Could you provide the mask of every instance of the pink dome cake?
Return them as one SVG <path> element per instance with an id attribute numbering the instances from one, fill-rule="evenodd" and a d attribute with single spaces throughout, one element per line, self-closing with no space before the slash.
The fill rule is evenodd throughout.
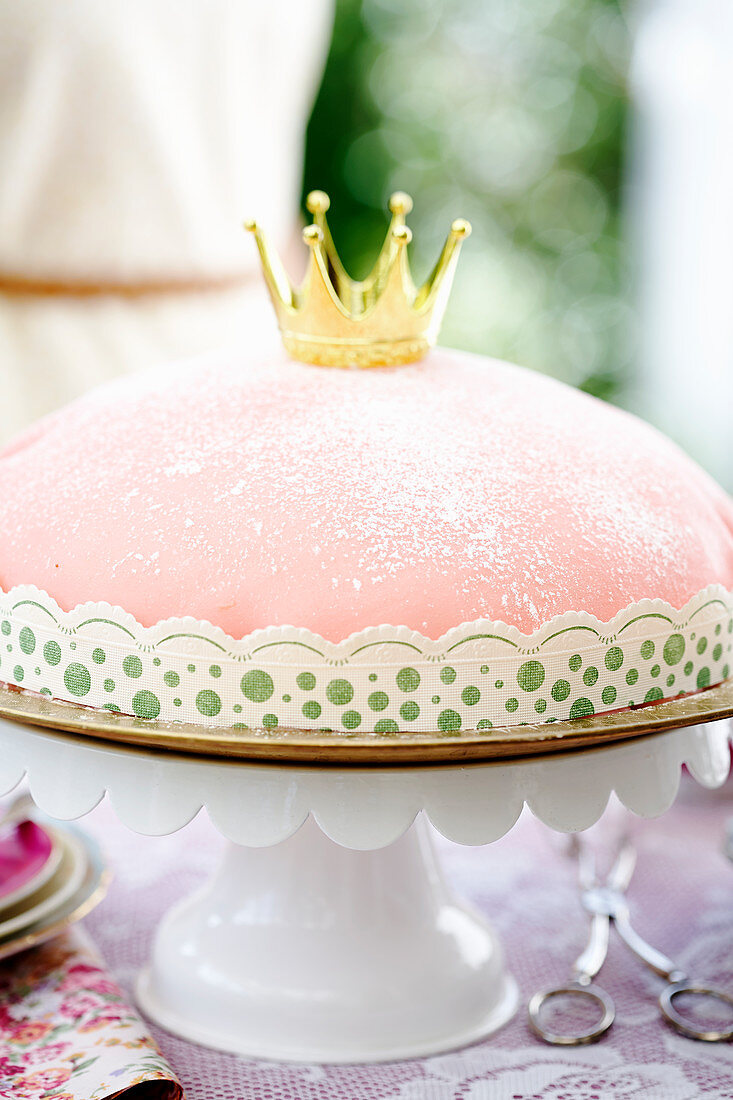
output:
<path id="1" fill-rule="evenodd" d="M 659 701 L 712 686 L 728 678 L 733 660 L 733 502 L 671 442 L 639 420 L 548 378 L 485 358 L 439 349 L 422 362 L 365 370 L 336 370 L 293 361 L 280 349 L 258 358 L 241 351 L 222 352 L 107 385 L 41 422 L 0 453 L 0 680 L 85 705 L 229 727 L 289 727 L 384 733 L 406 730 L 446 732 L 567 719 Z"/>

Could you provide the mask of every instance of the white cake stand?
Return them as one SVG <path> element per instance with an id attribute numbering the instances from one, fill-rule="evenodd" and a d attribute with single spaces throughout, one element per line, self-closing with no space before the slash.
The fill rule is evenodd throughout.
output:
<path id="1" fill-rule="evenodd" d="M 27 775 L 34 802 L 49 815 L 66 820 L 86 814 L 108 792 L 120 820 L 140 834 L 163 835 L 181 828 L 205 805 L 214 824 L 229 842 L 219 869 L 199 892 L 170 910 L 158 929 L 150 965 L 140 976 L 137 996 L 146 1015 L 173 1033 L 214 1048 L 268 1059 L 335 1062 L 378 1061 L 432 1054 L 482 1038 L 509 1020 L 517 1007 L 517 993 L 495 934 L 479 915 L 454 897 L 444 883 L 432 848 L 429 822 L 450 840 L 472 845 L 489 843 L 510 830 L 525 804 L 550 827 L 567 832 L 587 828 L 600 817 L 612 790 L 633 813 L 656 817 L 673 804 L 683 763 L 705 787 L 722 784 L 730 768 L 728 721 L 665 732 L 610 746 L 497 763 L 408 767 L 300 767 L 183 756 L 51 733 L 0 720 L 0 791 L 9 792 Z"/>

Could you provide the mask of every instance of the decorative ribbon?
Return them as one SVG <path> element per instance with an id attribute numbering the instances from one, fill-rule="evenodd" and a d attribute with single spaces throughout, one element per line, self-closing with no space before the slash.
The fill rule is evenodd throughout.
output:
<path id="1" fill-rule="evenodd" d="M 103 603 L 87 604 L 65 613 L 47 593 L 25 585 L 0 594 L 0 681 L 59 699 L 138 716 L 235 729 L 283 727 L 384 734 L 402 731 L 458 733 L 462 730 L 559 721 L 661 701 L 705 689 L 728 678 L 733 664 L 733 594 L 717 584 L 698 593 L 679 611 L 659 599 L 631 604 L 606 624 L 583 612 L 560 615 L 528 637 L 506 624 L 483 621 L 461 624 L 435 642 L 405 627 L 371 627 L 335 645 L 304 629 L 274 626 L 237 641 L 210 624 L 189 618 L 166 620 L 146 629 L 124 610 Z"/>

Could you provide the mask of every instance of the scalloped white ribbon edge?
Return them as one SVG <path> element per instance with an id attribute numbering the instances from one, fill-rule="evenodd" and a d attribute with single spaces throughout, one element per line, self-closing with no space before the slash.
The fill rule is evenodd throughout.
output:
<path id="1" fill-rule="evenodd" d="M 87 706 L 229 729 L 287 727 L 336 730 L 347 734 L 437 731 L 456 736 L 463 730 L 567 719 L 677 697 L 726 680 L 733 665 L 733 592 L 713 584 L 692 597 L 680 611 L 661 599 L 634 602 L 606 623 L 582 611 L 558 615 L 529 636 L 506 624 L 482 620 L 461 624 L 434 641 L 406 627 L 379 626 L 362 630 L 335 644 L 303 628 L 271 627 L 237 640 L 211 624 L 188 617 L 167 619 L 147 629 L 125 610 L 97 601 L 64 612 L 49 594 L 31 585 L 0 592 L 0 681 Z"/>

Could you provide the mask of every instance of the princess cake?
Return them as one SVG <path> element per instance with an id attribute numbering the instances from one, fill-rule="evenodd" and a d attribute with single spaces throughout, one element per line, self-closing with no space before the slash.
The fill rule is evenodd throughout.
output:
<path id="1" fill-rule="evenodd" d="M 316 191 L 308 200 L 314 223 L 304 231 L 311 257 L 303 286 L 294 289 L 257 225 L 252 225 L 286 350 L 221 352 L 108 384 L 40 422 L 0 453 L 0 681 L 36 694 L 140 717 L 231 728 L 328 730 L 348 735 L 462 731 L 569 720 L 652 704 L 709 688 L 729 678 L 733 658 L 733 502 L 669 440 L 634 417 L 526 369 L 433 346 L 467 223 L 456 221 L 432 275 L 419 290 L 412 282 L 406 257 L 408 197 L 393 196 L 391 228 L 372 275 L 362 284 L 350 280 L 339 261 L 326 223 L 327 197 Z"/>

